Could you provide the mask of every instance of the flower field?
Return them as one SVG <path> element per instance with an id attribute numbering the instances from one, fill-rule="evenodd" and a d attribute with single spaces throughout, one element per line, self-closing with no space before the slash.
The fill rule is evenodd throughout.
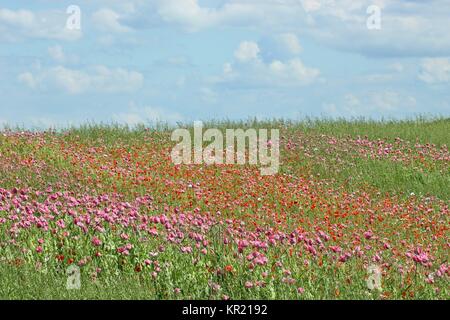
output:
<path id="1" fill-rule="evenodd" d="M 449 119 L 416 120 L 397 122 L 333 121 L 209 123 L 210 127 L 256 127 L 280 129 L 280 173 L 262 177 L 257 166 L 243 165 L 173 165 L 169 154 L 174 145 L 169 128 L 134 128 L 94 125 L 60 131 L 35 132 L 4 129 L 0 135 L 0 298 L 7 299 L 389 299 L 448 299 L 450 295 L 450 253 L 449 212 L 450 187 Z M 75 291 L 66 289 L 67 268 L 72 265 L 79 266 L 81 287 Z M 379 276 L 379 282 L 370 286 L 373 276 Z"/>

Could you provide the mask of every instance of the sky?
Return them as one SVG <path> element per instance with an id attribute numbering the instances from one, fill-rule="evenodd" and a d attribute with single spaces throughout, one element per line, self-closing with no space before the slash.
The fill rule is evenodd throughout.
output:
<path id="1" fill-rule="evenodd" d="M 28 127 L 58 127 L 90 122 L 138 124 L 161 121 L 172 123 L 214 119 L 283 118 L 296 120 L 306 117 L 323 117 L 409 118 L 419 115 L 450 115 L 450 0 L 388 0 L 134 0 L 24 1 L 0 0 L 0 123 Z"/>

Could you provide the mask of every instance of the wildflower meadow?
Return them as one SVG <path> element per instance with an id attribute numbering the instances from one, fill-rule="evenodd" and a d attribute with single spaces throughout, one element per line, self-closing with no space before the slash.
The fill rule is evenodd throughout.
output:
<path id="1" fill-rule="evenodd" d="M 262 176 L 258 164 L 174 164 L 170 153 L 176 143 L 170 140 L 173 128 L 162 124 L 150 126 L 89 125 L 61 130 L 29 131 L 5 128 L 0 135 L 0 299 L 286 299 L 448 299 L 450 267 L 449 207 L 450 185 L 449 118 L 392 121 L 337 120 L 209 122 L 204 127 L 217 128 L 257 128 L 280 129 L 280 156 L 278 173 Z"/>

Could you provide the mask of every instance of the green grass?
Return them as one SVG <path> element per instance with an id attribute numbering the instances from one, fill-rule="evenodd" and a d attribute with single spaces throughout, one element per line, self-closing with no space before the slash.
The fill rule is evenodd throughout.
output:
<path id="1" fill-rule="evenodd" d="M 241 299 L 380 299 L 380 294 L 366 290 L 366 266 L 356 261 L 339 267 L 324 260 L 320 265 L 313 259 L 309 268 L 303 266 L 297 257 L 288 257 L 279 252 L 270 252 L 270 260 L 283 259 L 305 291 L 306 295 L 299 295 L 294 288 L 281 283 L 282 274 L 278 274 L 276 280 L 267 279 L 267 287 L 250 290 L 244 288 L 245 280 L 262 280 L 258 275 L 237 264 L 234 278 L 219 277 L 205 271 L 207 267 L 223 267 L 232 261 L 218 242 L 211 245 L 219 254 L 195 266 L 188 257 L 179 254 L 179 248 L 169 246 L 158 261 L 171 265 L 155 280 L 149 277 L 149 272 L 136 274 L 130 264 L 122 271 L 113 272 L 118 264 L 113 253 L 107 264 L 98 266 L 110 271 L 92 281 L 92 268 L 81 273 L 82 286 L 80 290 L 66 290 L 65 267 L 43 261 L 44 269 L 37 268 L 32 258 L 8 247 L 7 229 L 0 224 L 0 253 L 0 299 L 221 299 L 224 294 Z M 288 138 L 298 139 L 306 149 L 285 150 L 282 146 L 280 174 L 287 173 L 296 177 L 307 177 L 327 183 L 329 187 L 346 192 L 368 192 L 374 201 L 386 194 L 406 200 L 413 192 L 418 198 L 433 197 L 448 202 L 450 198 L 450 170 L 448 161 L 437 161 L 426 156 L 422 159 L 413 159 L 408 163 L 396 162 L 389 157 L 377 159 L 358 154 L 354 149 L 330 146 L 327 141 L 331 137 L 345 140 L 344 147 L 350 138 L 365 137 L 372 141 L 381 139 L 394 144 L 395 138 L 401 138 L 409 149 L 417 143 L 435 145 L 437 149 L 450 145 L 450 118 L 418 118 L 400 121 L 344 120 L 310 119 L 302 121 L 273 120 L 263 121 L 206 121 L 203 128 L 280 128 L 284 146 Z M 84 152 L 92 147 L 100 148 L 110 155 L 119 149 L 129 151 L 137 148 L 162 150 L 171 146 L 170 135 L 173 126 L 160 123 L 147 127 L 143 125 L 134 128 L 113 124 L 93 124 L 46 133 L 41 143 L 25 136 L 12 141 L 0 134 L 0 188 L 11 188 L 19 186 L 43 190 L 51 184 L 57 191 L 59 185 L 70 185 L 75 192 L 89 191 L 98 194 L 111 192 L 113 186 L 127 197 L 158 191 L 116 180 L 116 175 L 110 176 L 101 170 L 95 170 L 84 164 L 73 163 L 64 151 L 78 145 Z M 430 286 L 425 286 L 422 274 L 413 279 L 414 290 L 409 290 L 400 276 L 391 275 L 384 279 L 383 288 L 390 292 L 390 299 L 446 299 L 450 295 L 448 277 L 441 280 L 439 293 Z M 43 168 L 37 175 L 32 166 L 13 166 L 31 157 Z M 16 241 L 30 245 L 36 238 L 32 232 Z M 319 212 L 305 210 L 306 218 L 313 221 Z M 153 164 L 157 159 L 131 159 L 132 166 L 138 161 Z M 169 206 L 180 206 L 186 199 L 170 200 Z M 220 284 L 220 291 L 211 290 L 210 281 Z M 88 238 L 81 251 L 91 253 Z M 205 210 L 209 207 L 200 201 L 192 204 Z M 173 287 L 183 287 L 181 295 L 173 292 Z M 179 124 L 178 126 L 192 129 L 191 124 Z M 148 176 L 167 173 L 150 171 Z M 20 266 L 10 265 L 17 257 Z M 156 198 L 165 199 L 165 194 L 155 194 Z M 111 156 L 105 158 L 105 163 L 110 164 Z M 408 233 L 408 240 L 414 241 L 413 235 Z M 274 204 L 278 195 L 271 194 Z M 241 212 L 250 213 L 252 209 L 246 208 Z M 293 229 L 298 221 L 292 220 Z M 436 219 L 449 219 L 435 215 Z M 136 236 L 135 243 L 140 241 Z"/>
<path id="2" fill-rule="evenodd" d="M 335 299 L 359 299 L 376 300 L 381 299 L 380 292 L 367 290 L 366 280 L 367 274 L 364 266 L 352 263 L 343 266 L 339 268 L 325 262 L 321 267 L 313 263 L 309 269 L 293 269 L 293 276 L 302 286 L 305 290 L 306 294 L 300 294 L 291 286 L 281 283 L 279 279 L 275 280 L 266 279 L 266 285 L 262 288 L 245 289 L 243 279 L 258 279 L 257 276 L 243 270 L 236 273 L 233 279 L 210 276 L 201 267 L 194 267 L 191 262 L 169 258 L 162 263 L 172 263 L 173 267 L 170 272 L 162 272 L 156 281 L 146 274 L 126 273 L 114 275 L 102 276 L 94 281 L 90 274 L 82 273 L 80 280 L 81 287 L 77 289 L 67 289 L 67 276 L 63 267 L 59 271 L 47 270 L 39 270 L 35 268 L 11 266 L 0 264 L 1 283 L 0 290 L 0 299 L 24 299 L 28 300 L 39 299 L 53 300 L 66 299 L 88 300 L 93 299 L 108 300 L 112 299 L 133 300 L 183 299 L 214 300 L 221 300 L 224 294 L 231 296 L 236 300 L 245 299 L 265 300 L 270 299 L 286 300 Z M 410 291 L 415 295 L 409 295 L 409 290 L 403 286 L 401 277 L 391 277 L 383 278 L 383 290 L 390 292 L 389 299 L 445 299 L 450 293 L 447 279 L 438 295 L 431 287 L 422 286 L 421 290 Z M 210 286 L 211 280 L 219 284 L 220 288 L 216 291 Z M 182 293 L 173 292 L 176 287 L 184 288 Z M 423 277 L 419 275 L 415 280 L 419 283 L 424 281 Z"/>

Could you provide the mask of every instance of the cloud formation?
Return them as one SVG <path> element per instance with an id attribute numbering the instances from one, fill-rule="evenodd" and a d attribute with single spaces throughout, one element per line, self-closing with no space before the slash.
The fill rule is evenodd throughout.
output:
<path id="1" fill-rule="evenodd" d="M 81 38 L 82 34 L 81 30 L 71 30 L 65 27 L 68 16 L 65 11 L 59 10 L 50 10 L 38 12 L 34 12 L 29 10 L 13 10 L 2 8 L 0 6 L 0 41 L 18 41 L 31 38 L 32 39 L 45 39 L 71 41 Z"/>
<path id="2" fill-rule="evenodd" d="M 129 32 L 133 29 L 122 24 L 120 20 L 121 18 L 119 14 L 113 10 L 108 8 L 103 8 L 93 13 L 92 20 L 95 26 L 99 29 L 104 32 L 119 33 L 124 33 Z"/>
<path id="3" fill-rule="evenodd" d="M 139 90 L 142 86 L 144 81 L 144 77 L 141 73 L 121 68 L 110 68 L 99 65 L 82 70 L 72 69 L 62 66 L 40 69 L 33 72 L 25 72 L 18 75 L 18 80 L 33 90 L 50 90 L 54 88 L 62 90 L 71 95 L 95 92 L 106 93 L 127 93 Z"/>
<path id="4" fill-rule="evenodd" d="M 447 31 L 450 11 L 450 3 L 436 0 L 426 1 L 363 0 L 230 0 L 218 6 L 213 4 L 208 5 L 195 0 L 158 0 L 151 5 L 164 23 L 180 26 L 182 29 L 192 32 L 219 27 L 240 27 L 257 28 L 261 30 L 292 33 L 307 35 L 324 44 L 341 50 L 356 52 L 370 56 L 435 56 L 450 55 L 450 35 Z M 366 9 L 374 5 L 381 9 L 381 30 L 368 30 L 367 22 L 371 15 Z"/>
<path id="5" fill-rule="evenodd" d="M 421 65 L 421 70 L 418 78 L 428 84 L 450 83 L 450 58 L 429 58 L 428 59 L 424 59 Z"/>
<path id="6" fill-rule="evenodd" d="M 234 54 L 235 58 L 240 62 L 244 62 L 242 63 L 248 62 L 252 60 L 258 60 L 258 56 L 260 52 L 260 50 L 258 44 L 254 42 L 250 41 L 242 41 Z"/>
<path id="7" fill-rule="evenodd" d="M 318 80 L 321 72 L 318 69 L 305 66 L 301 59 L 297 57 L 284 61 L 276 59 L 267 62 L 262 59 L 260 55 L 261 51 L 257 42 L 251 41 L 242 41 L 234 53 L 235 61 L 224 64 L 223 74 L 213 80 L 214 83 L 234 87 L 241 87 L 243 88 L 257 86 L 285 87 L 294 86 L 302 86 L 310 84 Z"/>
<path id="8" fill-rule="evenodd" d="M 8 95 L 8 104 L 2 111 L 2 119 L 28 121 L 31 117 L 59 121 L 67 119 L 110 119 L 112 114 L 128 123 L 135 123 L 144 119 L 178 119 L 177 111 L 187 117 L 225 117 L 315 115 L 327 110 L 334 114 L 346 116 L 410 115 L 413 111 L 449 114 L 450 52 L 450 35 L 447 30 L 450 13 L 450 1 L 386 0 L 132 0 L 78 0 L 82 15 L 81 31 L 71 31 L 66 28 L 66 4 L 40 0 L 20 9 L 18 2 L 4 0 L 0 6 L 0 93 Z M 381 10 L 381 30 L 368 30 L 368 5 L 377 5 Z M 140 106 L 127 107 L 130 100 L 140 101 Z M 156 106 L 173 106 L 172 110 Z M 98 104 L 109 108 L 95 108 Z"/>
<path id="9" fill-rule="evenodd" d="M 375 91 L 356 94 L 352 93 L 347 93 L 337 101 L 324 103 L 321 109 L 329 116 L 360 117 L 369 117 L 373 116 L 382 117 L 387 117 L 396 116 L 401 114 L 406 115 L 411 115 L 417 112 L 417 102 L 416 98 L 409 94 L 391 90 L 386 90 L 382 91 Z"/>

